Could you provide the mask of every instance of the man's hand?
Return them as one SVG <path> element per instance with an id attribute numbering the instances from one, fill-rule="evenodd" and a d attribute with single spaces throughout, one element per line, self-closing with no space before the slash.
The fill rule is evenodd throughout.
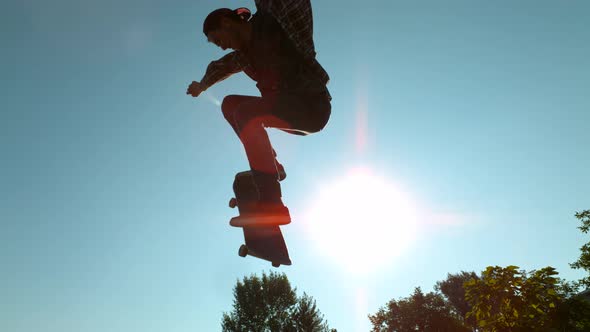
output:
<path id="1" fill-rule="evenodd" d="M 193 97 L 198 97 L 204 90 L 200 82 L 193 81 L 189 86 L 186 93 L 189 95 L 191 95 Z"/>

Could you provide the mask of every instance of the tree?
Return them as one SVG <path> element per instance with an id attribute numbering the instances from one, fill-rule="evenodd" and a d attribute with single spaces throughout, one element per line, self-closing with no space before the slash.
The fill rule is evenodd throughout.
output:
<path id="1" fill-rule="evenodd" d="M 579 332 L 586 331 L 590 331 L 590 301 L 577 293 L 578 286 L 574 283 L 567 282 L 563 282 L 560 291 L 564 296 L 565 299 L 558 305 L 554 321 L 554 328 L 559 331 L 574 331 Z"/>
<path id="2" fill-rule="evenodd" d="M 305 293 L 298 300 L 296 307 L 292 316 L 295 327 L 297 331 L 331 331 L 323 316 L 317 308 L 316 301 L 311 297 Z"/>
<path id="3" fill-rule="evenodd" d="M 584 286 L 586 288 L 590 288 L 590 245 L 590 241 L 580 248 L 581 254 L 577 261 L 569 265 L 575 269 L 582 269 L 588 272 L 589 275 L 579 281 L 580 286 Z M 590 230 L 590 210 L 586 210 L 575 214 L 576 218 L 581 221 L 582 225 L 578 227 L 583 233 L 588 233 Z"/>
<path id="4" fill-rule="evenodd" d="M 455 274 L 448 274 L 447 279 L 446 280 L 437 282 L 435 286 L 435 290 L 441 292 L 451 306 L 457 316 L 461 317 L 464 325 L 473 329 L 476 327 L 474 316 L 467 318 L 467 314 L 471 309 L 471 305 L 466 301 L 464 284 L 472 279 L 478 279 L 476 272 L 468 272 L 462 271 L 461 273 Z"/>
<path id="5" fill-rule="evenodd" d="M 244 277 L 242 281 L 238 281 L 233 291 L 234 299 L 232 312 L 223 314 L 222 331 L 227 332 L 256 331 L 299 331 L 326 332 L 330 330 L 321 313 L 317 308 L 315 300 L 311 297 L 304 293 L 303 297 L 298 298 L 286 275 L 272 272 L 268 275 L 263 272 L 262 279 L 255 275 Z"/>
<path id="6" fill-rule="evenodd" d="M 418 286 L 410 297 L 397 300 L 392 300 L 384 307 L 380 308 L 378 312 L 373 315 L 368 315 L 373 326 L 372 331 L 376 332 L 387 331 L 395 332 L 420 331 L 454 332 L 467 331 L 470 329 L 463 327 L 459 319 L 454 315 L 450 306 L 439 293 L 430 293 L 424 294 Z"/>
<path id="7" fill-rule="evenodd" d="M 553 267 L 548 267 L 529 273 L 525 271 L 519 271 L 517 266 L 510 266 L 503 268 L 498 266 L 490 267 L 482 272 L 481 279 L 473 279 L 465 284 L 467 301 L 473 307 L 467 316 L 475 317 L 477 325 L 483 331 L 544 331 L 555 325 L 554 320 L 557 314 L 558 305 L 564 301 L 563 295 L 560 291 L 560 280 L 554 276 L 558 274 Z"/>

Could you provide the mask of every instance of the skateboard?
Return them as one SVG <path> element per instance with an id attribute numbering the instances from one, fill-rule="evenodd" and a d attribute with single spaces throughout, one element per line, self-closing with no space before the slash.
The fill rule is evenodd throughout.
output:
<path id="1" fill-rule="evenodd" d="M 278 267 L 281 265 L 291 265 L 288 250 L 282 233 L 279 226 L 275 225 L 255 225 L 242 227 L 244 235 L 245 243 L 239 247 L 238 255 L 242 257 L 251 256 L 271 262 L 273 267 Z M 236 174 L 233 186 L 235 197 L 230 200 L 229 205 L 232 208 L 238 207 L 240 215 L 246 212 L 258 198 L 258 192 L 252 175 L 250 171 L 246 171 Z"/>

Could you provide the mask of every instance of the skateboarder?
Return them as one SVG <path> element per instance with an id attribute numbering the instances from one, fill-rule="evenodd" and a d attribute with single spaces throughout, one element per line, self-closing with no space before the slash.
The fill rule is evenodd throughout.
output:
<path id="1" fill-rule="evenodd" d="M 248 8 L 233 9 L 223 8 L 211 12 L 204 21 L 203 31 L 208 40 L 224 50 L 229 49 L 234 50 L 208 65 L 205 75 L 200 82 L 192 81 L 187 90 L 187 94 L 196 97 L 211 86 L 235 73 L 242 71 L 255 81 L 262 96 L 229 95 L 225 97 L 221 106 L 223 115 L 232 127 L 244 146 L 259 196 L 252 221 L 256 221 L 256 216 L 287 218 L 290 223 L 289 211 L 282 201 L 280 183 L 286 176 L 283 166 L 278 162 L 265 128 L 276 128 L 292 134 L 303 135 L 319 132 L 328 122 L 331 111 L 331 97 L 326 86 L 330 77 L 317 61 L 313 38 L 313 24 L 310 0 L 255 0 L 257 12 L 252 15 Z"/>

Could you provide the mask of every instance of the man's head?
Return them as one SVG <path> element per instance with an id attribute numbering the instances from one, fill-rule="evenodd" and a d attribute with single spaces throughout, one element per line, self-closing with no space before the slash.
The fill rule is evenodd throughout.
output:
<path id="1" fill-rule="evenodd" d="M 228 48 L 239 50 L 243 48 L 248 41 L 247 35 L 248 27 L 248 20 L 252 14 L 248 8 L 240 8 L 233 10 L 226 8 L 221 8 L 210 13 L 205 20 L 203 26 L 203 31 L 209 41 L 220 47 L 224 50 Z"/>

